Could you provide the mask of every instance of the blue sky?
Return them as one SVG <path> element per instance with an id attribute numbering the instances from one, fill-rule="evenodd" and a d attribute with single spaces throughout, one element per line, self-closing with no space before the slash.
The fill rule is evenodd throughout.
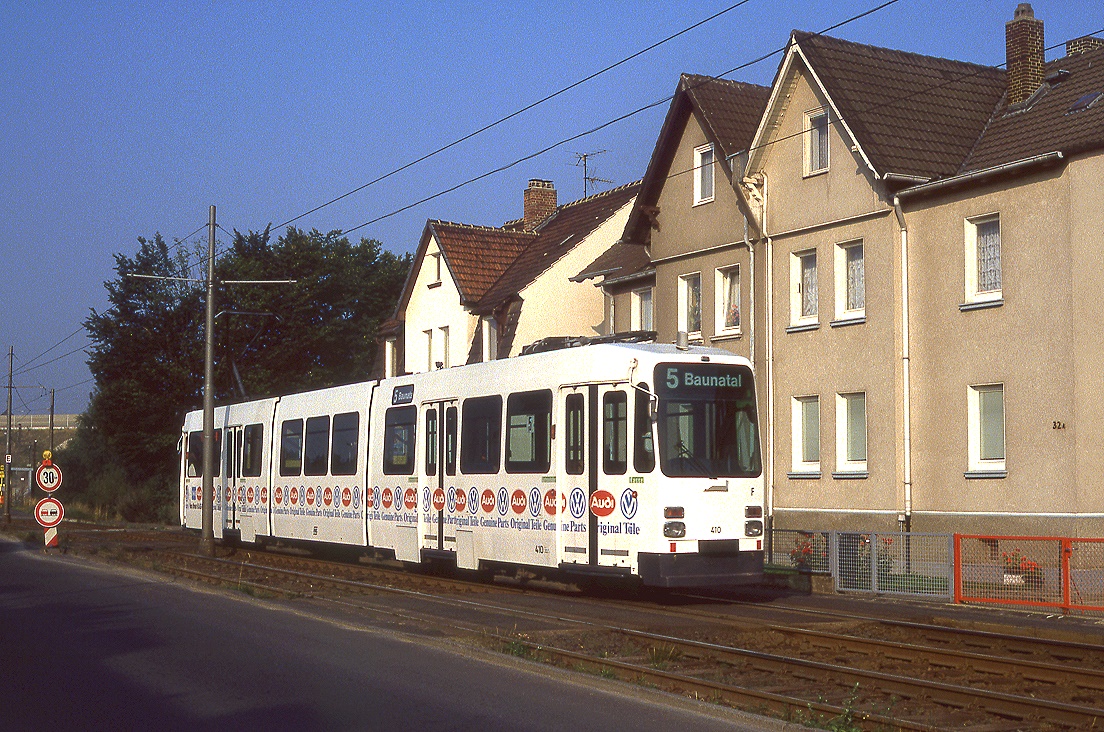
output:
<path id="1" fill-rule="evenodd" d="M 213 203 L 223 229 L 247 231 L 287 221 L 736 3 L 720 2 L 515 2 L 318 3 L 14 3 L 0 11 L 5 32 L 0 47 L 0 103 L 4 122 L 0 139 L 0 212 L 5 224 L 0 240 L 0 346 L 15 348 L 18 391 L 13 413 L 48 411 L 43 389 L 57 388 L 57 412 L 81 412 L 93 386 L 80 348 L 89 342 L 79 328 L 91 308 L 106 309 L 104 281 L 113 278 L 114 253 L 134 254 L 139 236 L 184 237 L 204 225 Z M 783 46 L 791 29 L 818 31 L 877 5 L 876 1 L 748 0 L 744 5 L 610 72 L 433 158 L 295 222 L 305 228 L 347 230 L 671 94 L 681 72 L 718 75 Z M 592 159 L 590 173 L 622 185 L 643 175 L 663 117 L 665 104 L 530 161 L 355 232 L 395 251 L 412 251 L 428 217 L 494 226 L 521 215 L 521 192 L 529 178 L 552 179 L 563 203 L 582 196 L 582 169 L 575 166 L 577 152 L 608 151 Z M 830 34 L 855 41 L 992 65 L 1004 62 L 1004 23 L 1011 18 L 1016 2 L 902 0 Z M 1097 1 L 1033 1 L 1036 16 L 1044 21 L 1048 46 L 1104 27 L 1104 6 Z M 727 77 L 770 84 L 778 55 Z"/>

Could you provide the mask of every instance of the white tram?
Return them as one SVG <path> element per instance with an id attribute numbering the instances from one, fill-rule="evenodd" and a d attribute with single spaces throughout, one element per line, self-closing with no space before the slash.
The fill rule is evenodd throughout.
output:
<path id="1" fill-rule="evenodd" d="M 755 582 L 762 573 L 764 489 L 753 378 L 749 362 L 718 349 L 602 343 L 220 407 L 215 410 L 216 445 L 214 536 L 239 537 L 245 542 L 297 540 L 392 550 L 398 560 L 414 563 L 444 559 L 463 569 L 510 567 L 641 578 L 646 584 L 671 588 Z M 201 527 L 202 411 L 187 414 L 182 437 L 180 514 L 183 527 Z"/>

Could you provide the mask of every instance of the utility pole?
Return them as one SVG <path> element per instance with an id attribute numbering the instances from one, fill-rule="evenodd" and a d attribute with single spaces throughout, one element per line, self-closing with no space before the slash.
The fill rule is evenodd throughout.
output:
<path id="1" fill-rule="evenodd" d="M 9 346 L 9 370 L 7 390 L 7 421 L 5 463 L 4 467 L 5 475 L 5 480 L 8 485 L 5 489 L 6 493 L 4 504 L 4 518 L 7 525 L 11 525 L 11 461 L 12 446 L 11 442 L 12 422 L 12 401 L 13 379 L 14 347 Z"/>
<path id="2" fill-rule="evenodd" d="M 55 405 L 55 389 L 50 389 L 50 410 L 49 433 L 49 448 L 52 453 L 55 447 L 54 442 L 54 427 Z"/>
<path id="3" fill-rule="evenodd" d="M 214 270 L 216 207 L 211 205 L 209 211 L 208 253 L 206 287 L 205 348 L 203 406 L 203 456 L 201 536 L 199 549 L 201 554 L 208 556 L 214 556 L 213 518 L 214 420 L 213 368 L 214 352 Z"/>

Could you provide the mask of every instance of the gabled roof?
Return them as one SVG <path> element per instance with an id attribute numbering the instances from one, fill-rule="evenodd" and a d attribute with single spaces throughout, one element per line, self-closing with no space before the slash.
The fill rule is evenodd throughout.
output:
<path id="1" fill-rule="evenodd" d="M 843 124 L 864 158 L 879 178 L 891 173 L 928 179 L 956 173 L 988 122 L 1005 89 L 1005 71 L 991 67 L 866 45 L 794 30 L 788 50 L 775 81 L 773 96 L 755 138 L 751 167 L 756 170 L 767 153 L 772 124 L 786 103 L 788 95 L 781 91 L 790 88 L 797 72 L 795 63 L 799 58 L 810 71 L 811 81 L 828 100 L 834 118 Z"/>
<path id="2" fill-rule="evenodd" d="M 523 231 L 510 231 L 499 228 L 476 226 L 433 220 L 427 223 L 426 232 L 435 237 L 460 292 L 463 305 L 478 302 L 524 250 L 537 239 L 537 234 Z"/>
<path id="3" fill-rule="evenodd" d="M 487 291 L 478 303 L 477 311 L 481 313 L 493 312 L 535 280 L 636 196 L 640 188 L 640 181 L 629 184 L 558 207 L 555 213 L 538 227 L 535 240 L 531 241 Z"/>
<path id="4" fill-rule="evenodd" d="M 1082 111 L 1070 111 L 1076 101 L 1087 95 L 1104 91 L 1104 47 L 1056 60 L 1046 64 L 1044 73 L 1048 80 L 1039 91 L 1019 108 L 1010 109 L 1003 99 L 977 145 L 962 166 L 961 172 L 969 172 L 1059 150 L 1068 155 L 1086 150 L 1104 148 L 1104 96 Z"/>
<path id="5" fill-rule="evenodd" d="M 682 74 L 668 110 L 642 183 L 642 187 L 626 226 L 625 239 L 637 242 L 643 241 L 646 226 L 651 226 L 648 210 L 655 206 L 670 171 L 673 158 L 687 120 L 691 114 L 696 114 L 709 138 L 720 148 L 718 158 L 723 160 L 732 155 L 748 149 L 771 92 L 770 88 L 752 84 L 699 75 Z"/>

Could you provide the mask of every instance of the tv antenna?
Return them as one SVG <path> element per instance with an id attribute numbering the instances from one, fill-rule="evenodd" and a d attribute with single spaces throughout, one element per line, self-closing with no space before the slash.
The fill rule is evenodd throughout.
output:
<path id="1" fill-rule="evenodd" d="M 583 168 L 584 199 L 588 194 L 588 183 L 598 183 L 613 184 L 612 180 L 591 176 L 588 173 L 588 159 L 603 154 L 608 150 L 599 150 L 597 151 L 583 153 L 575 152 L 576 161 L 575 166 Z"/>

